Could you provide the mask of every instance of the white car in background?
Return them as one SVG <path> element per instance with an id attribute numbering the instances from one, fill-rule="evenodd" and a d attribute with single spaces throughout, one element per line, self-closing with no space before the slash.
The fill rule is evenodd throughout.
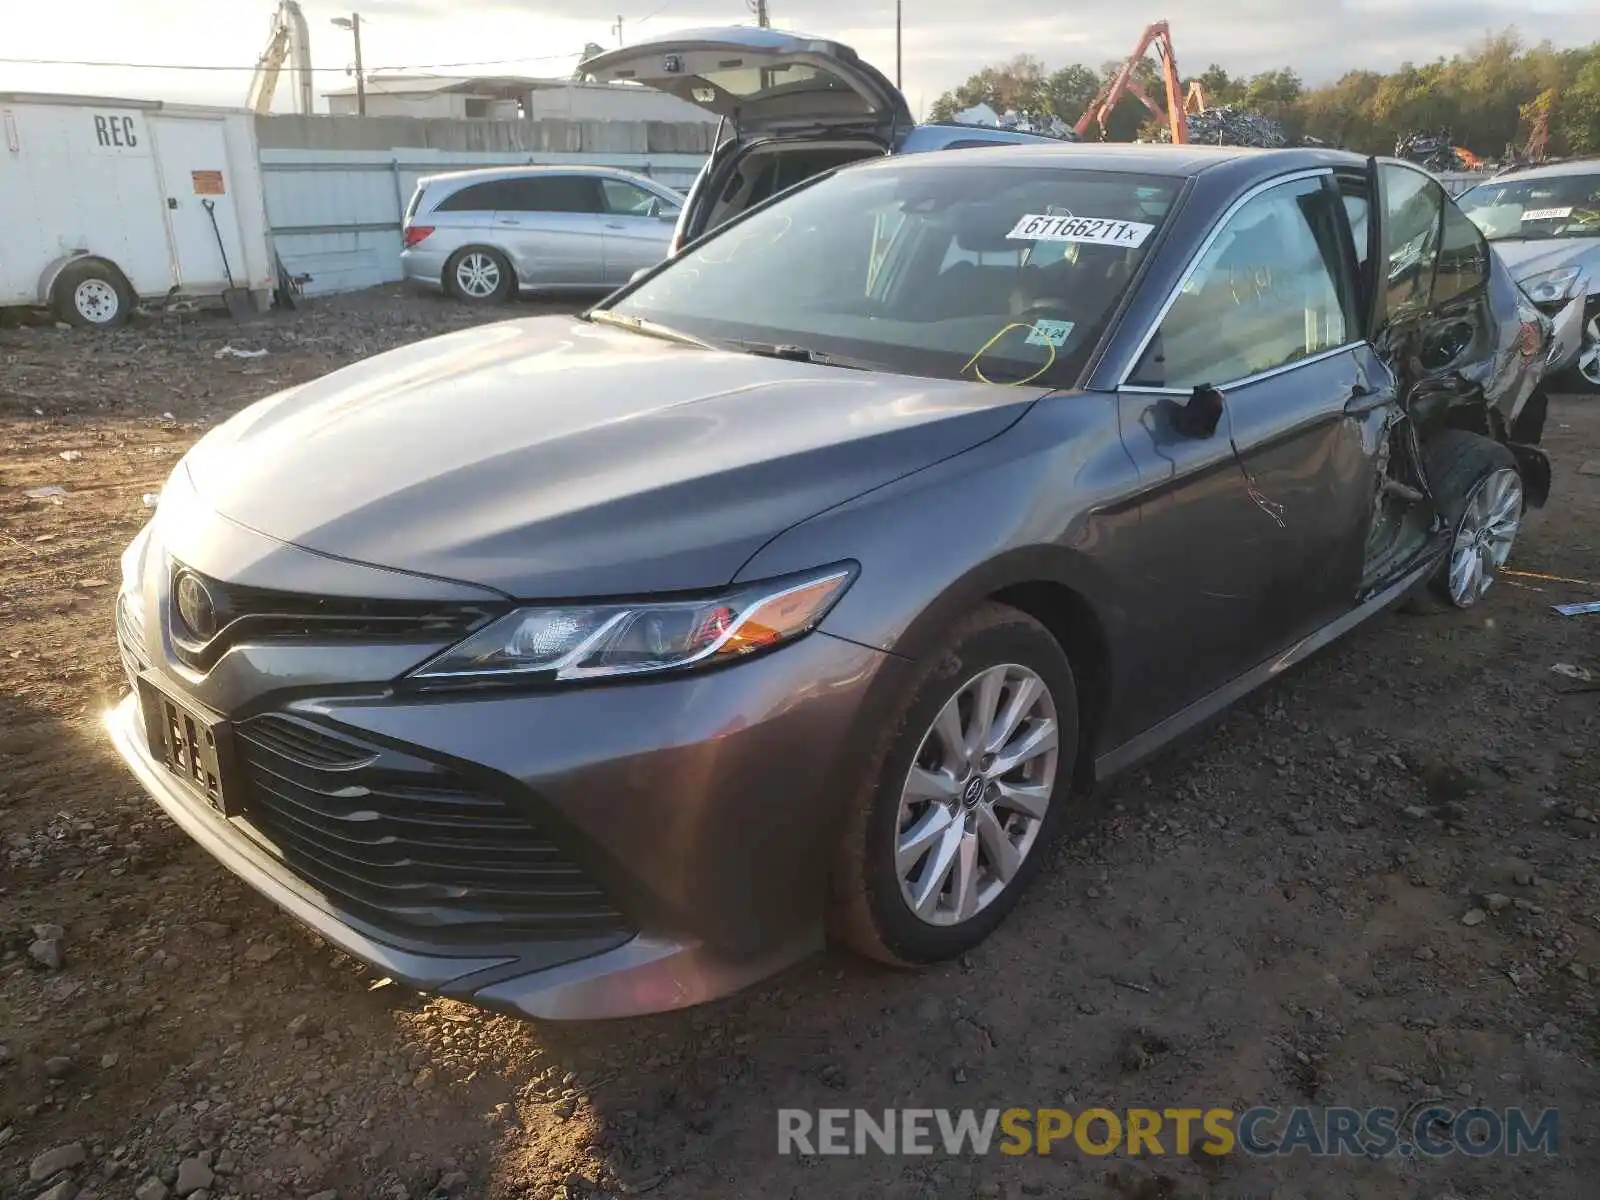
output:
<path id="1" fill-rule="evenodd" d="M 649 178 L 610 168 L 526 166 L 472 170 L 426 177 L 420 181 L 404 216 L 402 260 L 404 279 L 472 303 L 495 303 L 521 292 L 555 293 L 611 290 L 665 257 L 684 199 L 679 193 Z"/>
<path id="2" fill-rule="evenodd" d="M 1572 306 L 1581 302 L 1582 335 L 1575 352 L 1552 364 L 1552 371 L 1567 374 L 1552 380 L 1553 388 L 1600 392 L 1600 159 L 1586 159 L 1515 171 L 1477 185 L 1457 198 L 1457 203 L 1480 228 L 1533 302 L 1560 326 L 1563 313 L 1578 317 Z"/>

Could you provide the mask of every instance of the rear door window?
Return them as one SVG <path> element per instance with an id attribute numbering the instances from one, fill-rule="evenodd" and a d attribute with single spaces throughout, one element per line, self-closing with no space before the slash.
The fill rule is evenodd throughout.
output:
<path id="1" fill-rule="evenodd" d="M 1461 297 L 1472 295 L 1487 284 L 1489 269 L 1489 255 L 1488 244 L 1479 229 L 1452 200 L 1445 199 L 1442 234 L 1433 292 L 1434 303 L 1442 305 Z"/>
<path id="2" fill-rule="evenodd" d="M 605 210 L 599 181 L 592 177 L 574 175 L 570 176 L 540 176 L 508 180 L 508 201 L 498 207 L 503 211 L 597 214 Z"/>
<path id="3" fill-rule="evenodd" d="M 1401 320 L 1425 312 L 1433 302 L 1433 278 L 1439 255 L 1441 230 L 1446 195 L 1436 182 L 1421 171 L 1390 164 L 1380 164 L 1379 177 L 1383 219 L 1383 261 L 1386 313 L 1389 320 Z"/>
<path id="4" fill-rule="evenodd" d="M 443 212 L 492 212 L 507 207 L 509 180 L 495 180 L 465 186 L 451 193 L 437 204 L 434 211 Z"/>

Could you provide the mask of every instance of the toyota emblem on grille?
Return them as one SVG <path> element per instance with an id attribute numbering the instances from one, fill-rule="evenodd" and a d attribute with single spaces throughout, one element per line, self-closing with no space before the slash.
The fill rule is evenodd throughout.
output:
<path id="1" fill-rule="evenodd" d="M 177 612 L 183 624 L 192 635 L 202 640 L 208 640 L 216 634 L 216 614 L 213 600 L 204 583 L 195 574 L 183 573 L 177 580 L 175 594 Z"/>

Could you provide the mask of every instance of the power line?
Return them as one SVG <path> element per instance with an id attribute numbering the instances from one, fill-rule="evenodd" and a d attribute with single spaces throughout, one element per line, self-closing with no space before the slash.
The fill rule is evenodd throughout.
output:
<path id="1" fill-rule="evenodd" d="M 666 1 L 646 16 L 634 22 L 635 25 L 642 24 L 660 15 L 675 4 L 678 0 L 664 0 Z"/>

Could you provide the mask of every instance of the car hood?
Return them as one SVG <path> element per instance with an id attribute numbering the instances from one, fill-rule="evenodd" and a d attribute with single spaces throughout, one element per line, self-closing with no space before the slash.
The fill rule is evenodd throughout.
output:
<path id="1" fill-rule="evenodd" d="M 1539 274 L 1569 266 L 1585 267 L 1600 276 L 1600 237 L 1583 238 L 1495 240 L 1492 244 L 1495 251 L 1507 265 L 1516 279 L 1522 281 Z M 1590 287 L 1600 285 L 1600 278 L 1591 278 Z"/>
<path id="2" fill-rule="evenodd" d="M 499 322 L 385 353 L 254 405 L 206 435 L 185 460 L 195 488 L 208 505 L 234 522 L 303 548 L 362 563 L 488 586 L 518 598 L 616 595 L 726 584 L 765 541 L 809 516 L 981 443 L 1011 425 L 1045 391 L 850 370 L 707 350 L 561 317 Z"/>

